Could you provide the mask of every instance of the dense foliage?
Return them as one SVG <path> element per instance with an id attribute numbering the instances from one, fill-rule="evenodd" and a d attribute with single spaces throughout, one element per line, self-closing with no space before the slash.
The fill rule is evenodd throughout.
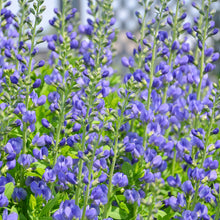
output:
<path id="1" fill-rule="evenodd" d="M 61 220 L 80 219 L 97 220 L 124 219 L 128 220 L 155 219 L 188 219 L 220 220 L 220 190 L 219 155 L 220 141 L 218 122 L 220 118 L 220 93 L 219 84 L 213 83 L 207 75 L 215 68 L 215 62 L 219 59 L 219 55 L 208 43 L 208 38 L 219 33 L 213 20 L 214 11 L 209 10 L 214 0 L 204 0 L 193 2 L 191 7 L 196 8 L 198 12 L 191 23 L 186 20 L 184 1 L 176 0 L 175 11 L 171 10 L 171 0 L 161 0 L 157 6 L 154 1 L 138 0 L 144 11 L 136 12 L 140 34 L 127 33 L 127 38 L 136 43 L 132 56 L 121 58 L 122 65 L 128 69 L 124 81 L 120 83 L 121 73 L 114 69 L 113 52 L 118 30 L 114 29 L 115 20 L 112 8 L 112 0 L 88 0 L 90 18 L 87 25 L 81 25 L 77 18 L 77 10 L 71 7 L 70 0 L 63 0 L 62 12 L 54 8 L 54 16 L 49 22 L 54 28 L 56 34 L 41 37 L 42 29 L 40 25 L 45 7 L 43 6 L 44 0 L 18 0 L 21 9 L 16 16 L 9 9 L 10 1 L 0 0 L 0 166 L 0 219 L 7 220 L 25 219 L 42 220 L 50 219 Z M 41 60 L 37 62 L 36 57 L 39 51 L 38 46 L 45 41 L 50 52 L 48 61 Z M 148 17 L 148 11 L 153 11 L 155 18 Z"/>

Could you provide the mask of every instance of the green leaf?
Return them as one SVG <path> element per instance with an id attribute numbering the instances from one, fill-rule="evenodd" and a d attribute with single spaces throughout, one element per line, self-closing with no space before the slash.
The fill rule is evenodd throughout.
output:
<path id="1" fill-rule="evenodd" d="M 100 121 L 92 121 L 92 124 L 100 124 Z"/>
<path id="2" fill-rule="evenodd" d="M 10 182 L 6 184 L 5 187 L 5 192 L 4 193 L 5 195 L 8 199 L 9 201 L 11 198 L 11 196 L 14 190 L 14 184 L 11 182 Z"/>
<path id="3" fill-rule="evenodd" d="M 13 207 L 11 208 L 10 213 L 14 213 L 12 212 L 18 213 L 18 211 L 15 206 L 11 206 Z"/>
<path id="4" fill-rule="evenodd" d="M 65 155 L 69 152 L 70 148 L 69 146 L 66 146 L 61 149 L 61 154 L 64 155 Z"/>
<path id="5" fill-rule="evenodd" d="M 109 211 L 108 216 L 114 219 L 120 220 L 121 219 L 127 219 L 128 216 L 126 212 L 117 207 L 118 208 L 113 207 L 115 208 L 112 208 L 110 212 Z"/>
<path id="6" fill-rule="evenodd" d="M 50 217 L 41 217 L 40 220 L 52 220 L 54 218 Z"/>
<path id="7" fill-rule="evenodd" d="M 104 145 L 103 147 L 103 151 L 106 150 L 110 150 L 111 149 L 108 145 Z"/>
<path id="8" fill-rule="evenodd" d="M 155 215 L 156 218 L 161 217 L 163 219 L 167 214 L 167 213 L 161 210 L 158 210 L 158 211 Z"/>
<path id="9" fill-rule="evenodd" d="M 40 177 L 39 178 L 43 177 L 40 175 L 40 174 L 32 172 L 29 172 L 25 173 L 25 176 Z"/>
<path id="10" fill-rule="evenodd" d="M 27 219 L 23 214 L 19 214 L 19 220 L 27 220 Z"/>
<path id="11" fill-rule="evenodd" d="M 36 199 L 32 194 L 31 194 L 29 202 L 29 207 L 32 209 L 30 210 L 34 210 L 37 204 Z"/>
<path id="12" fill-rule="evenodd" d="M 119 214 L 120 210 L 119 208 L 115 208 L 115 209 L 110 211 L 108 214 L 108 216 L 114 219 L 122 219 L 120 213 Z"/>
<path id="13" fill-rule="evenodd" d="M 31 167 L 41 168 L 42 169 L 46 169 L 47 165 L 45 163 L 39 162 L 35 162 L 31 164 Z"/>
<path id="14" fill-rule="evenodd" d="M 41 176 L 42 178 L 42 176 L 45 172 L 45 169 L 41 168 L 38 167 L 36 170 L 36 172 L 40 174 Z"/>
<path id="15" fill-rule="evenodd" d="M 60 197 L 60 194 L 57 194 L 54 199 L 51 200 L 45 205 L 40 214 L 40 217 L 43 217 L 45 215 L 50 211 L 51 211 L 54 206 L 58 204 L 58 201 Z"/>
<path id="16" fill-rule="evenodd" d="M 119 205 L 122 210 L 125 210 L 126 213 L 129 214 L 129 210 L 127 206 L 124 202 L 120 202 Z"/>
<path id="17" fill-rule="evenodd" d="M 122 172 L 126 175 L 127 175 L 129 182 L 132 180 L 133 176 L 133 168 L 131 164 L 127 162 L 125 162 L 124 164 L 123 162 L 122 168 Z"/>
<path id="18" fill-rule="evenodd" d="M 124 195 L 117 195 L 116 198 L 117 196 L 117 200 L 122 201 L 126 201 L 126 199 Z"/>

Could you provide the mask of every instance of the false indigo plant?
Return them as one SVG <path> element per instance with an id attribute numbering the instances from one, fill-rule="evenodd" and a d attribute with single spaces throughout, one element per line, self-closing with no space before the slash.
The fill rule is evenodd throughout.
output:
<path id="1" fill-rule="evenodd" d="M 153 1 L 142 0 L 138 1 L 143 10 L 135 12 L 140 30 L 139 36 L 130 32 L 126 33 L 127 38 L 136 44 L 131 57 L 121 57 L 122 65 L 128 69 L 121 84 L 120 73 L 114 69 L 114 44 L 118 31 L 114 28 L 115 20 L 111 1 L 88 0 L 88 11 L 89 17 L 86 25 L 80 24 L 77 9 L 71 7 L 71 0 L 62 0 L 62 10 L 54 8 L 54 15 L 48 22 L 54 29 L 54 34 L 42 37 L 43 28 L 39 27 L 45 9 L 43 0 L 18 0 L 20 7 L 18 14 L 13 14 L 9 8 L 11 1 L 0 0 L 0 140 L 0 219 L 80 219 L 84 220 L 113 219 L 220 219 L 219 158 L 220 139 L 218 122 L 220 118 L 220 83 L 211 82 L 208 75 L 215 67 L 215 63 L 219 58 L 219 53 L 209 45 L 208 39 L 219 32 L 213 20 L 214 12 L 210 10 L 214 0 L 204 0 L 193 2 L 191 7 L 198 11 L 191 23 L 187 21 L 185 1 L 177 0 L 172 12 L 172 0 L 160 0 L 158 4 Z M 35 56 L 39 53 L 38 44 L 45 42 L 49 51 L 49 60 L 36 61 Z M 149 12 L 156 14 L 153 18 L 149 17 Z"/>

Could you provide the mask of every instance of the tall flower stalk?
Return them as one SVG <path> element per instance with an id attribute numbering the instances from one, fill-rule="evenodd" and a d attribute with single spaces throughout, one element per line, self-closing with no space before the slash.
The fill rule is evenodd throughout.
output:
<path id="1" fill-rule="evenodd" d="M 113 149 L 114 154 L 111 165 L 109 176 L 108 194 L 107 199 L 108 197 L 108 203 L 104 206 L 103 219 L 109 216 L 107 216 L 110 206 L 111 203 L 110 203 L 112 195 L 112 191 L 113 187 L 112 180 L 115 168 L 117 157 L 118 159 L 118 145 L 120 133 L 120 129 L 123 123 L 123 115 L 126 109 L 128 102 L 130 93 L 129 95 L 129 93 L 123 98 L 125 98 L 124 102 L 122 106 L 121 113 L 120 113 L 118 122 L 115 129 L 115 133 L 114 135 L 115 141 Z M 125 91 L 123 93 L 125 96 Z"/>
<path id="2" fill-rule="evenodd" d="M 34 7 L 35 9 L 35 11 L 33 11 L 33 15 L 35 16 L 34 20 L 34 24 L 33 26 L 29 23 L 31 30 L 31 42 L 29 51 L 28 56 L 29 57 L 27 65 L 26 76 L 26 87 L 25 104 L 27 112 L 29 110 L 30 90 L 31 78 L 32 68 L 33 62 L 32 64 L 33 58 L 33 53 L 34 49 L 36 46 L 36 37 L 38 33 L 37 31 L 37 27 L 40 23 L 42 19 L 40 16 L 45 9 L 43 5 L 43 7 L 41 7 L 44 2 L 44 0 L 38 0 Z M 26 154 L 27 150 L 27 143 L 28 127 L 27 122 L 24 121 L 23 124 L 23 148 L 22 153 L 25 154 Z M 22 35 L 22 30 L 20 34 Z M 22 16 L 23 18 L 23 13 Z"/>
<path id="3" fill-rule="evenodd" d="M 112 1 L 105 2 L 104 4 L 100 1 L 95 2 L 89 1 L 90 13 L 94 16 L 94 21 L 89 20 L 89 25 L 93 32 L 93 35 L 88 35 L 89 40 L 93 43 L 94 47 L 95 56 L 91 56 L 91 59 L 94 60 L 94 66 L 89 66 L 92 64 L 87 63 L 86 75 L 89 79 L 88 87 L 85 91 L 86 95 L 85 104 L 87 109 L 85 117 L 83 120 L 83 129 L 81 147 L 80 151 L 84 152 L 86 143 L 86 139 L 87 133 L 86 128 L 91 126 L 93 116 L 88 112 L 94 111 L 94 107 L 98 104 L 94 103 L 99 100 L 107 94 L 100 94 L 97 96 L 96 94 L 100 93 L 101 86 L 97 86 L 102 82 L 102 78 L 108 77 L 107 69 L 107 75 L 103 75 L 106 61 L 104 61 L 107 57 L 103 52 L 106 50 L 111 49 L 111 40 L 109 38 L 113 31 L 111 26 L 115 23 L 113 16 L 113 14 L 110 9 L 112 8 Z M 82 189 L 82 179 L 83 159 L 79 160 L 78 183 L 75 196 L 75 201 L 78 206 L 79 200 L 80 193 Z M 87 196 L 84 201 L 84 207 L 87 205 Z M 107 61 L 109 64 L 112 61 Z M 88 190 L 87 194 L 90 192 Z M 89 165 L 92 167 L 92 164 Z M 89 185 L 86 186 L 89 188 Z"/>
<path id="4" fill-rule="evenodd" d="M 116 39 L 115 22 L 112 5 L 113 0 L 88 0 L 88 15 L 87 24 L 79 24 L 77 9 L 72 8 L 71 0 L 63 0 L 62 9 L 54 8 L 54 16 L 48 22 L 56 29 L 53 34 L 37 39 L 44 29 L 38 27 L 42 19 L 41 15 L 45 11 L 44 0 L 17 0 L 21 8 L 17 16 L 10 9 L 11 1 L 0 0 L 0 190 L 0 215 L 5 219 L 38 219 L 51 218 L 55 220 L 66 219 L 70 220 L 103 219 L 130 219 L 134 220 L 170 218 L 189 219 L 218 219 L 220 214 L 219 209 L 219 160 L 218 156 L 220 147 L 218 120 L 220 120 L 220 88 L 207 77 L 215 67 L 214 63 L 219 59 L 219 54 L 209 45 L 207 39 L 218 33 L 213 17 L 214 13 L 210 11 L 212 0 L 202 0 L 191 3 L 201 16 L 194 17 L 194 24 L 184 21 L 187 16 L 184 6 L 185 1 L 177 0 L 174 13 L 169 7 L 174 2 L 170 0 L 160 0 L 158 5 L 152 0 L 138 0 L 139 5 L 143 8 L 143 12 L 135 12 L 140 28 L 140 38 L 127 31 L 127 38 L 136 43 L 132 56 L 122 58 L 121 63 L 130 70 L 124 77 L 124 84 L 119 79 L 119 74 L 114 74 L 113 44 Z M 50 52 L 46 66 L 44 60 L 36 61 L 35 56 L 39 51 L 38 44 L 45 41 Z M 196 48 L 191 47 L 188 36 L 195 38 L 198 43 Z"/>
<path id="5" fill-rule="evenodd" d="M 210 123 L 206 132 L 204 144 L 204 150 L 202 152 L 200 165 L 199 163 L 200 170 L 204 165 L 204 162 L 207 157 L 208 151 L 208 147 L 210 143 L 210 137 L 212 133 L 214 123 L 216 114 L 216 110 L 218 105 L 219 99 L 218 101 L 219 95 L 219 91 L 217 90 L 216 92 L 217 86 L 215 86 L 215 90 L 212 91 L 213 94 L 210 98 L 214 100 L 213 105 L 213 106 L 210 118 Z M 199 191 L 200 182 L 199 180 L 196 184 L 196 188 L 194 196 L 192 203 L 192 210 L 194 209 L 198 199 L 198 195 Z"/>
<path id="6" fill-rule="evenodd" d="M 61 129 L 64 122 L 65 109 L 66 93 L 66 89 L 64 76 L 66 71 L 66 61 L 67 63 L 66 56 L 67 47 L 66 42 L 67 40 L 65 36 L 65 30 L 66 24 L 65 17 L 67 13 L 67 0 L 63 0 L 62 3 L 62 11 L 61 24 L 61 28 L 60 35 L 64 40 L 62 47 L 63 46 L 62 54 L 60 54 L 61 52 L 61 47 L 59 53 L 64 68 L 62 68 L 61 73 L 60 73 L 63 78 L 63 90 L 61 90 L 61 109 L 60 116 L 58 122 L 58 124 L 55 135 L 56 139 L 55 145 L 54 148 L 54 153 L 53 166 L 56 164 L 58 155 L 58 149 L 60 138 Z"/>
<path id="7" fill-rule="evenodd" d="M 177 28 L 178 20 L 179 10 L 180 0 L 177 0 L 176 5 L 176 9 L 174 19 L 172 26 L 172 41 L 170 47 L 170 52 L 168 65 L 169 65 L 172 70 L 171 64 L 173 67 L 174 65 L 172 65 L 173 60 L 174 61 L 175 50 L 172 50 L 172 46 L 174 42 L 175 41 L 176 41 L 178 36 L 177 32 Z M 163 95 L 162 103 L 166 103 L 167 96 L 167 92 L 169 85 L 170 84 L 166 83 L 165 86 L 164 90 Z"/>

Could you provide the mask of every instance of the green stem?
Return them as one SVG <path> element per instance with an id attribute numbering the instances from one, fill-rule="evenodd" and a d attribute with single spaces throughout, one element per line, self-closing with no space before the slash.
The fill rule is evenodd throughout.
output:
<path id="1" fill-rule="evenodd" d="M 191 201 L 191 197 L 189 195 L 189 199 L 187 199 L 187 208 L 185 209 L 190 210 Z M 197 191 L 197 193 L 198 193 L 198 192 Z"/>
<path id="2" fill-rule="evenodd" d="M 147 15 L 146 10 L 146 1 L 145 3 L 144 10 L 144 14 L 143 21 L 140 32 L 141 32 L 140 43 L 142 50 L 143 52 L 143 41 L 145 33 L 145 29 L 146 17 L 146 13 Z M 141 68 L 142 66 L 142 61 L 143 61 L 142 57 L 142 53 L 140 53 L 138 63 L 138 68 Z"/>
<path id="3" fill-rule="evenodd" d="M 144 126 L 144 132 L 143 143 L 144 151 L 146 149 L 147 137 L 147 123 L 145 123 Z"/>
<path id="4" fill-rule="evenodd" d="M 54 167 L 57 161 L 58 153 L 58 149 L 60 136 L 61 130 L 63 123 L 65 112 L 64 110 L 65 106 L 64 107 L 65 101 L 65 95 L 64 91 L 62 91 L 61 102 L 61 111 L 59 120 L 58 125 L 57 131 L 56 134 L 56 143 L 54 148 L 54 152 L 53 167 Z"/>
<path id="5" fill-rule="evenodd" d="M 208 127 L 208 131 L 207 131 L 205 139 L 205 146 L 204 153 L 202 158 L 202 162 L 200 166 L 202 167 L 204 162 L 207 155 L 207 148 L 209 143 L 209 139 L 212 129 L 214 121 L 215 113 L 216 103 L 216 99 L 213 106 L 212 113 L 210 123 Z"/>
<path id="6" fill-rule="evenodd" d="M 83 164 L 83 160 L 80 160 L 79 163 L 78 183 L 75 195 L 75 204 L 78 205 L 79 203 L 79 198 L 80 192 L 82 189 L 82 174 Z M 96 58 L 95 67 L 93 71 L 93 72 L 97 74 L 96 71 L 100 71 L 98 69 L 100 65 L 100 55 L 102 47 L 101 46 L 101 41 L 99 41 L 96 48 L 97 48 L 97 53 Z M 85 117 L 85 121 L 87 120 L 89 115 L 89 111 L 94 100 L 92 97 L 93 91 L 89 94 L 88 95 L 87 99 L 89 103 L 89 104 L 87 108 L 86 116 Z M 84 123 L 83 130 L 82 141 L 81 150 L 84 151 L 86 139 L 86 129 L 87 125 L 88 124 Z M 104 36 L 106 33 L 107 29 L 104 30 Z M 91 81 L 91 83 L 95 84 L 96 83 Z M 96 13 L 95 18 L 97 18 L 96 16 L 99 14 L 97 14 Z M 99 37 L 101 37 L 100 35 Z M 96 76 L 95 74 L 94 76 Z M 99 31 L 98 32 L 99 34 Z"/>
<path id="7" fill-rule="evenodd" d="M 134 204 L 133 217 L 133 218 L 131 219 L 136 220 L 138 213 L 138 205 L 136 201 Z"/>
<path id="8" fill-rule="evenodd" d="M 150 220 L 152 215 L 154 203 L 154 199 L 155 195 L 153 191 L 153 196 L 152 200 L 149 211 L 148 218 L 146 219 Z"/>
<path id="9" fill-rule="evenodd" d="M 174 176 L 175 172 L 175 168 L 176 162 L 177 152 L 175 148 L 174 150 L 174 154 L 172 162 L 172 176 Z"/>
<path id="10" fill-rule="evenodd" d="M 86 219 L 85 218 L 86 211 L 86 207 L 88 202 L 90 189 L 90 184 L 92 179 L 91 175 L 92 175 L 94 160 L 97 147 L 98 147 L 102 131 L 101 133 L 101 130 L 96 144 L 94 147 L 92 155 L 89 166 L 89 177 L 87 186 L 85 196 L 83 209 L 82 220 Z"/>
<path id="11" fill-rule="evenodd" d="M 82 172 L 83 166 L 83 162 L 82 158 L 79 162 L 79 168 L 78 179 L 78 183 L 76 192 L 75 197 L 75 204 L 78 205 L 79 203 L 79 198 L 80 192 L 82 188 L 81 186 L 82 184 Z M 81 151 L 84 151 L 86 139 L 86 124 L 84 123 L 83 129 L 82 142 L 81 147 Z M 90 106 L 88 106 L 87 109 L 85 120 L 86 122 L 86 118 L 87 120 L 89 114 Z"/>
<path id="12" fill-rule="evenodd" d="M 116 130 L 115 139 L 116 137 L 115 142 L 113 150 L 114 151 L 114 155 L 111 166 L 110 171 L 109 179 L 108 192 L 108 202 L 104 207 L 103 219 L 104 219 L 108 216 L 107 215 L 110 205 L 110 199 L 112 195 L 112 188 L 113 188 L 112 184 L 112 180 L 115 167 L 118 151 L 119 132 L 123 119 L 123 114 L 125 110 L 125 108 L 127 104 L 127 96 L 125 99 L 125 104 L 124 102 L 123 108 L 121 112 Z"/>
<path id="13" fill-rule="evenodd" d="M 142 50 L 142 51 L 139 56 L 138 64 L 138 68 L 140 69 L 142 68 L 142 64 L 143 58 L 142 59 L 143 47 L 142 49 L 143 45 L 143 42 L 145 34 L 145 30 L 146 18 L 147 13 L 146 9 L 147 5 L 146 1 L 144 1 L 144 13 L 143 22 L 141 27 L 141 31 L 139 32 L 141 32 L 140 43 Z M 144 125 L 144 129 L 143 146 L 145 150 L 147 139 L 147 134 L 146 136 L 147 127 L 147 123 L 145 123 Z M 141 165 L 143 164 L 144 158 L 145 157 L 141 156 L 140 161 L 141 161 Z M 132 124 L 131 128 L 133 129 L 133 121 L 132 119 Z M 131 131 L 132 133 L 132 130 Z"/>
<path id="14" fill-rule="evenodd" d="M 220 214 L 220 190 L 219 188 L 219 192 L 218 205 L 217 212 L 215 218 L 215 220 L 219 220 Z"/>
<path id="15" fill-rule="evenodd" d="M 22 34 L 24 21 L 25 10 L 20 10 L 22 11 L 22 13 L 20 23 L 19 30 L 19 34 L 18 45 L 19 47 L 19 44 L 22 38 Z M 16 62 L 16 71 L 18 69 L 19 61 L 18 59 Z M 21 6 L 22 9 L 23 9 L 26 2 L 27 1 L 23 1 L 22 5 Z"/>
<path id="16" fill-rule="evenodd" d="M 2 0 L 0 0 L 0 13 L 2 9 Z"/>
<path id="17" fill-rule="evenodd" d="M 175 17 L 174 19 L 173 32 L 173 36 L 171 46 L 171 48 L 173 44 L 176 39 L 177 35 L 177 24 L 178 16 L 179 4 L 180 0 L 177 0 L 176 9 Z M 166 101 L 167 97 L 167 91 L 169 86 L 168 82 L 165 86 L 162 102 L 163 105 Z M 170 48 L 169 64 L 170 68 L 171 66 L 171 64 L 173 60 L 173 56 L 175 52 L 175 50 L 173 50 Z"/>
<path id="18" fill-rule="evenodd" d="M 192 209 L 193 211 L 197 202 L 199 188 L 200 182 L 199 180 L 196 185 L 196 189 L 193 200 L 192 205 Z M 188 205 L 189 205 L 189 204 L 188 203 Z"/>
<path id="19" fill-rule="evenodd" d="M 201 30 L 202 24 L 203 15 L 201 13 L 200 16 L 198 24 L 198 29 Z M 198 60 L 199 48 L 197 45 L 195 53 L 195 61 L 197 64 Z M 202 0 L 202 5 L 201 10 L 204 11 L 204 6 L 205 0 Z"/>
<path id="20" fill-rule="evenodd" d="M 149 84 L 148 93 L 147 103 L 146 110 L 149 110 L 150 107 L 151 95 L 153 80 L 154 71 L 155 67 L 156 50 L 156 45 L 158 32 L 160 24 L 159 22 L 157 24 L 156 31 L 154 35 L 154 39 L 152 55 L 152 61 L 150 71 L 150 80 Z M 147 130 L 147 123 L 144 128 L 144 132 L 143 143 L 144 148 L 146 147 L 147 137 L 146 138 L 147 134 L 146 136 Z M 160 21 L 162 13 L 161 11 L 159 20 Z"/>
<path id="21" fill-rule="evenodd" d="M 66 94 L 65 83 L 64 85 L 64 91 L 62 91 L 61 102 L 61 111 L 58 124 L 58 127 L 56 131 L 56 143 L 54 148 L 54 152 L 53 167 L 56 164 L 58 155 L 58 150 L 60 135 L 62 126 L 64 121 L 65 111 L 64 112 L 65 106 L 65 98 Z M 61 20 L 62 18 L 61 36 L 64 38 L 65 26 L 65 14 L 66 0 L 63 1 L 62 17 Z M 64 66 L 63 73 L 63 80 L 66 71 L 65 67 L 66 57 L 66 41 L 64 40 L 64 44 L 63 65 Z"/>
<path id="22" fill-rule="evenodd" d="M 28 112 L 29 99 L 30 87 L 30 82 L 32 63 L 33 58 L 32 54 L 35 44 L 34 45 L 36 34 L 37 21 L 37 17 L 39 14 L 39 3 L 37 6 L 35 21 L 34 24 L 33 33 L 31 34 L 33 34 L 31 42 L 31 48 L 29 52 L 29 60 L 28 65 L 27 78 L 26 82 L 27 82 L 26 92 L 25 105 Z M 27 133 L 28 131 L 27 126 L 28 128 L 27 123 L 24 122 L 23 125 L 23 148 L 22 153 L 25 154 L 26 152 Z"/>
<path id="23" fill-rule="evenodd" d="M 216 97 L 215 95 L 215 99 L 213 107 L 212 112 L 210 123 L 208 127 L 208 131 L 206 132 L 205 141 L 205 147 L 203 153 L 202 162 L 201 160 L 200 168 L 202 168 L 207 155 L 207 148 L 209 144 L 209 139 L 211 132 L 214 121 L 215 114 L 216 102 Z M 196 187 L 196 189 L 193 201 L 192 210 L 193 210 L 196 204 L 198 195 L 199 185 L 200 181 L 198 181 Z"/>
<path id="24" fill-rule="evenodd" d="M 209 9 L 210 5 L 209 3 L 206 16 L 206 20 L 204 29 L 202 45 L 201 59 L 200 68 L 200 79 L 197 92 L 197 100 L 200 100 L 201 96 L 201 88 L 203 76 L 204 68 L 205 52 L 205 45 L 207 32 L 208 28 L 209 16 Z M 199 119 L 199 114 L 198 114 L 195 119 L 195 128 L 197 128 Z"/>
<path id="25" fill-rule="evenodd" d="M 157 24 L 156 30 L 154 34 L 154 38 L 152 54 L 152 61 L 150 71 L 150 80 L 149 84 L 148 93 L 147 103 L 146 110 L 148 110 L 150 109 L 151 95 L 152 90 L 153 78 L 155 67 L 156 50 L 157 37 L 159 29 L 161 17 L 162 15 L 162 9 L 159 16 L 159 20 Z M 147 141 L 147 122 L 144 127 L 144 132 L 143 143 L 144 149 L 145 149 Z M 143 160 L 143 157 L 141 157 L 141 164 Z"/>
<path id="26" fill-rule="evenodd" d="M 153 77 L 155 69 L 155 63 L 156 53 L 156 49 L 157 37 L 160 24 L 160 22 L 162 14 L 162 10 L 161 10 L 158 23 L 157 24 L 156 30 L 154 36 L 153 48 L 152 53 L 152 59 L 150 71 L 150 80 L 149 84 L 148 93 L 147 105 L 146 110 L 149 110 L 151 101 L 152 83 L 153 85 Z"/>

